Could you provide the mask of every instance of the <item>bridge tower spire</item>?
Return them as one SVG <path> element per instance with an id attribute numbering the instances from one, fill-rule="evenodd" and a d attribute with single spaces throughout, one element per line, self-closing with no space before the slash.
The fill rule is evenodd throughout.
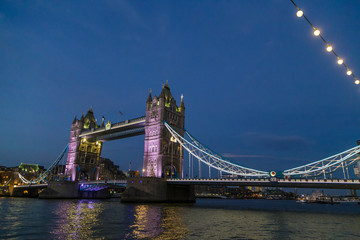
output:
<path id="1" fill-rule="evenodd" d="M 146 109 L 145 132 L 144 150 L 143 173 L 144 176 L 162 177 L 172 178 L 170 177 L 183 177 L 183 150 L 181 145 L 173 139 L 164 125 L 164 121 L 171 125 L 178 133 L 184 136 L 185 108 L 183 100 L 178 108 L 177 104 L 171 93 L 168 81 L 163 86 L 159 98 L 155 95 L 151 100 L 151 93 L 149 93 Z"/>

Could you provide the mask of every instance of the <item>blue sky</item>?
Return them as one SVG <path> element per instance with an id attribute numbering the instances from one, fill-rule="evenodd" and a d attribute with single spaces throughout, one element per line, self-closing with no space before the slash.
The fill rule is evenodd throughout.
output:
<path id="1" fill-rule="evenodd" d="M 355 146 L 360 134 L 360 89 L 336 62 L 336 58 L 327 52 L 322 41 L 314 36 L 310 27 L 304 20 L 296 17 L 296 9 L 288 0 L 256 1 L 237 1 L 0 1 L 0 120 L 1 127 L 0 150 L 0 165 L 15 166 L 23 162 L 49 166 L 68 142 L 70 128 L 74 115 L 80 116 L 92 106 L 98 120 L 103 114 L 106 119 L 115 122 L 144 115 L 149 88 L 158 96 L 163 85 L 167 79 L 178 103 L 183 93 L 186 110 L 186 129 L 208 146 L 237 163 L 262 170 L 281 170 L 318 160 Z M 360 49 L 357 44 L 360 37 L 359 1 L 313 1 L 307 0 L 296 2 L 314 25 L 319 27 L 321 32 L 356 75 L 360 77 Z M 134 168 L 141 169 L 143 150 L 143 136 L 105 143 L 102 155 L 111 159 L 123 169 L 127 169 L 131 160 Z"/>

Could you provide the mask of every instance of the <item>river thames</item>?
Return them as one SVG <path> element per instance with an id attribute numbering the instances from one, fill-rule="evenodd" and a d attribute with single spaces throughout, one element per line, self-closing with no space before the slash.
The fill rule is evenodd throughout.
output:
<path id="1" fill-rule="evenodd" d="M 197 199 L 196 204 L 121 204 L 118 199 L 100 200 L 46 200 L 19 198 L 0 198 L 1 223 L 0 228 L 0 239 L 165 239 L 305 239 L 360 239 L 360 205 L 350 203 L 333 205 L 309 204 L 302 204 L 289 200 L 248 200 L 226 199 Z"/>

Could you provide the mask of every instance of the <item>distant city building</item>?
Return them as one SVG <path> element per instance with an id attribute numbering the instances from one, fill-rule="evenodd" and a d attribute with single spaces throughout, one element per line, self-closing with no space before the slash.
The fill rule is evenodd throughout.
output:
<path id="1" fill-rule="evenodd" d="M 129 177 L 139 177 L 140 175 L 140 171 L 130 170 L 127 175 Z"/>
<path id="2" fill-rule="evenodd" d="M 246 188 L 254 192 L 262 192 L 263 191 L 263 187 L 255 186 L 249 186 Z"/>
<path id="3" fill-rule="evenodd" d="M 13 168 L 2 166 L 0 166 L 0 186 L 3 185 L 7 184 L 13 177 Z"/>
<path id="4" fill-rule="evenodd" d="M 57 165 L 56 165 L 52 171 L 53 174 L 56 175 L 64 175 L 65 173 L 65 165 L 59 165 L 61 164 Z"/>
<path id="5" fill-rule="evenodd" d="M 18 168 L 13 170 L 16 170 L 13 172 L 17 172 L 22 175 L 25 179 L 29 180 L 33 180 L 39 177 L 45 170 L 44 166 L 41 166 L 37 164 L 35 164 L 21 163 Z"/>
<path id="6" fill-rule="evenodd" d="M 18 168 L 19 168 L 19 172 L 23 172 L 34 173 L 41 171 L 43 172 L 45 170 L 43 166 L 39 166 L 38 164 L 31 164 L 25 163 L 21 163 Z"/>
<path id="7" fill-rule="evenodd" d="M 234 174 L 222 173 L 222 178 L 227 179 L 233 179 L 242 178 L 238 175 Z"/>
<path id="8" fill-rule="evenodd" d="M 64 180 L 65 178 L 65 165 L 57 164 L 59 165 L 54 166 L 50 173 L 49 174 L 47 178 L 46 176 L 46 180 L 50 181 L 53 180 Z"/>
<path id="9" fill-rule="evenodd" d="M 123 172 L 119 170 L 119 166 L 114 164 L 110 159 L 106 158 L 100 158 L 99 171 L 98 181 L 99 180 L 106 180 L 121 179 L 125 179 L 126 177 L 126 176 Z"/>

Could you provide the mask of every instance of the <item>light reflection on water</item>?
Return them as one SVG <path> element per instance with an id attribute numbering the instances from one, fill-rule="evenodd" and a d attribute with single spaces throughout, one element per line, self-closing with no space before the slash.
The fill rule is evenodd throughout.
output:
<path id="1" fill-rule="evenodd" d="M 140 239 L 147 238 L 152 238 L 160 234 L 163 230 L 160 225 L 161 217 L 161 209 L 158 207 L 151 207 L 148 205 L 135 205 L 133 210 L 134 212 L 134 217 L 133 224 L 129 225 L 130 232 L 125 236 L 128 238 Z"/>
<path id="2" fill-rule="evenodd" d="M 180 209 L 154 204 L 156 205 L 134 205 L 134 218 L 133 223 L 129 226 L 130 232 L 124 236 L 128 239 L 184 239 L 188 231 L 183 224 L 181 217 L 178 212 Z"/>
<path id="3" fill-rule="evenodd" d="M 186 227 L 182 220 L 182 216 L 178 213 L 182 210 L 181 209 L 170 207 L 165 207 L 163 211 L 164 211 L 164 217 L 162 220 L 162 226 L 164 230 L 164 232 L 156 238 L 154 239 L 186 239 L 186 235 L 187 236 L 189 231 Z"/>
<path id="4" fill-rule="evenodd" d="M 99 223 L 99 215 L 103 210 L 104 206 L 100 201 L 88 200 L 81 200 L 77 201 L 60 201 L 56 209 L 52 210 L 57 220 L 55 224 L 54 228 L 51 232 L 55 239 L 92 239 L 93 235 L 95 232 L 94 230 Z M 102 239 L 102 237 L 98 237 L 97 239 Z"/>
<path id="5" fill-rule="evenodd" d="M 12 198 L 0 198 L 0 239 L 154 239 L 158 240 L 187 239 L 323 239 L 360 239 L 360 205 L 315 205 L 309 204 L 303 205 L 290 201 L 276 201 L 205 199 L 198 199 L 197 204 L 121 204 L 118 199 L 106 200 L 47 200 Z"/>

